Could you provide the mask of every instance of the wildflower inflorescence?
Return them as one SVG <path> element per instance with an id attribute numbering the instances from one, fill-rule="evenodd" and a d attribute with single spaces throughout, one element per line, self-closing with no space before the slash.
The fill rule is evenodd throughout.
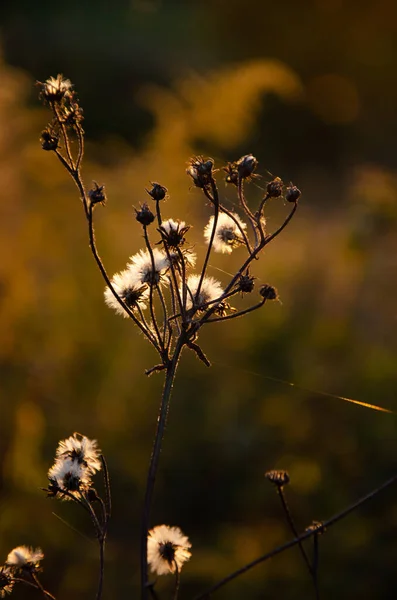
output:
<path id="1" fill-rule="evenodd" d="M 101 469 L 100 451 L 95 440 L 91 440 L 85 436 L 75 432 L 73 435 L 66 439 L 59 442 L 56 452 L 55 462 L 48 472 L 49 485 L 47 491 L 48 495 L 53 496 L 58 496 L 63 499 L 68 500 L 86 496 L 92 485 L 92 476 Z"/>
<path id="2" fill-rule="evenodd" d="M 94 229 L 94 211 L 106 202 L 105 187 L 94 182 L 93 188 L 87 192 L 80 171 L 84 150 L 83 113 L 70 80 L 59 75 L 39 84 L 41 97 L 52 112 L 52 120 L 42 133 L 41 140 L 43 150 L 53 151 L 78 188 L 87 220 L 90 249 L 106 285 L 104 295 L 106 304 L 118 314 L 131 320 L 159 354 L 160 363 L 148 370 L 147 374 L 165 371 L 165 382 L 153 452 L 150 460 L 142 521 L 141 550 L 141 582 L 142 598 L 148 598 L 148 564 L 157 575 L 175 573 L 177 581 L 174 597 L 177 597 L 180 567 L 190 558 L 190 542 L 179 528 L 160 525 L 149 531 L 149 516 L 171 390 L 181 352 L 187 347 L 208 367 L 210 362 L 198 344 L 199 331 L 203 326 L 240 317 L 260 308 L 267 302 L 278 299 L 277 289 L 252 275 L 251 270 L 265 247 L 283 231 L 296 212 L 300 191 L 292 184 L 285 190 L 281 179 L 277 176 L 265 186 L 265 194 L 253 210 L 245 195 L 245 185 L 258 178 L 258 160 L 250 153 L 217 169 L 212 158 L 197 156 L 190 159 L 186 171 L 192 185 L 201 194 L 209 212 L 203 233 L 193 239 L 191 225 L 174 215 L 163 218 L 164 207 L 171 205 L 168 190 L 162 183 L 152 181 L 146 191 L 149 197 L 135 209 L 135 226 L 140 228 L 145 245 L 129 258 L 126 265 L 110 277 L 98 253 Z M 49 483 L 47 491 L 49 496 L 72 500 L 81 505 L 90 513 L 101 549 L 101 572 L 103 576 L 103 552 L 111 503 L 106 465 L 95 442 L 77 434 L 59 443 L 55 462 L 48 473 Z M 266 232 L 265 208 L 270 199 L 285 198 L 290 213 L 273 233 Z M 225 184 L 233 184 L 238 199 L 233 211 L 221 202 L 216 179 L 218 173 L 225 176 Z M 238 268 L 225 261 L 222 281 L 213 277 L 210 271 L 213 253 L 229 256 L 235 252 L 239 260 Z M 92 478 L 102 465 L 105 477 L 106 502 L 102 501 L 93 487 Z M 196 251 L 202 239 L 205 243 L 204 256 L 199 264 Z M 248 303 L 248 307 L 238 308 L 232 305 L 242 299 Z M 285 481 L 274 476 L 273 481 L 282 486 Z M 102 579 L 101 575 L 97 598 L 101 597 Z M 101 507 L 98 515 L 93 505 Z"/>
<path id="3" fill-rule="evenodd" d="M 177 569 L 179 572 L 183 565 L 191 556 L 190 548 L 191 544 L 187 538 L 178 527 L 171 527 L 164 525 L 159 525 L 150 530 L 148 536 L 147 556 L 151 571 L 159 575 L 174 573 Z"/>

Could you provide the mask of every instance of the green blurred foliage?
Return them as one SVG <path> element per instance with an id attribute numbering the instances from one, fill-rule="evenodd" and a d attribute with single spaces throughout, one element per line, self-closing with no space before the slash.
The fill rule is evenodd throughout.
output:
<path id="1" fill-rule="evenodd" d="M 209 326 L 202 332 L 202 346 L 214 364 L 209 371 L 190 354 L 184 354 L 175 387 L 156 490 L 153 523 L 178 524 L 193 542 L 193 557 L 183 572 L 181 598 L 189 596 L 290 537 L 274 492 L 262 476 L 270 467 L 290 470 L 289 502 L 300 529 L 340 509 L 394 472 L 395 416 L 376 412 L 316 393 L 329 392 L 396 409 L 396 173 L 394 156 L 397 86 L 389 74 L 396 70 L 396 8 L 391 2 L 366 3 L 318 0 L 309 3 L 171 2 L 136 0 L 109 4 L 103 1 L 61 4 L 20 2 L 0 8 L 5 61 L 0 64 L 0 169 L 2 192 L 0 287 L 1 297 L 1 473 L 0 550 L 4 558 L 11 547 L 23 543 L 42 546 L 46 555 L 44 582 L 58 597 L 91 598 L 97 578 L 97 553 L 89 523 L 72 505 L 46 500 L 41 490 L 58 440 L 77 431 L 98 439 L 110 465 L 115 507 L 108 541 L 105 597 L 137 597 L 139 527 L 142 498 L 162 382 L 161 375 L 145 378 L 143 371 L 157 360 L 153 351 L 132 325 L 108 311 L 103 302 L 103 284 L 88 250 L 86 225 L 75 188 L 53 156 L 41 151 L 38 138 L 48 116 L 38 104 L 32 82 L 62 72 L 74 81 L 85 109 L 87 140 L 84 174 L 87 185 L 93 180 L 106 184 L 109 205 L 96 211 L 97 242 L 109 273 L 120 270 L 143 241 L 131 207 L 145 200 L 144 186 L 157 179 L 171 191 L 163 214 L 195 225 L 189 235 L 201 257 L 204 249 L 202 230 L 210 211 L 199 192 L 191 189 L 184 170 L 190 155 L 201 152 L 213 156 L 218 164 L 252 150 L 260 160 L 264 178 L 248 190 L 249 203 L 256 206 L 269 171 L 297 184 L 304 192 L 298 216 L 255 266 L 257 281 L 277 286 L 282 301 L 234 322 Z M 320 583 L 325 597 L 394 598 L 394 556 L 397 516 L 392 489 L 327 533 L 321 541 Z M 312 591 L 298 551 L 291 551 L 235 581 L 216 595 L 220 598 L 309 597 Z M 238 267 L 240 250 L 230 257 L 216 256 L 211 262 L 211 275 L 221 278 Z M 268 210 L 268 230 L 275 230 L 289 208 L 274 201 Z M 223 200 L 233 206 L 235 192 L 218 181 Z M 163 578 L 158 589 L 170 591 L 171 578 Z M 15 597 L 27 597 L 27 590 L 15 591 Z"/>

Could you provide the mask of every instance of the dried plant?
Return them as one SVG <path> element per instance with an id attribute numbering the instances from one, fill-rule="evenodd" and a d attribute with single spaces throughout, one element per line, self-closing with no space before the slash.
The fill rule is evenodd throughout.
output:
<path id="1" fill-rule="evenodd" d="M 71 81 L 60 75 L 39 84 L 41 98 L 51 111 L 52 119 L 40 136 L 43 150 L 54 153 L 77 186 L 87 223 L 90 249 L 106 285 L 104 296 L 106 304 L 121 316 L 131 319 L 158 355 L 158 362 L 147 369 L 146 374 L 164 372 L 164 384 L 148 472 L 142 512 L 140 544 L 142 600 L 158 598 L 154 582 L 149 581 L 148 566 L 156 575 L 175 574 L 174 599 L 178 597 L 181 567 L 191 556 L 191 543 L 178 527 L 159 525 L 150 529 L 150 515 L 163 438 L 168 415 L 171 393 L 180 358 L 184 349 L 191 350 L 205 366 L 210 367 L 210 361 L 199 344 L 201 327 L 242 317 L 278 298 L 277 290 L 270 284 L 257 285 L 251 269 L 263 251 L 286 227 L 296 212 L 301 193 L 295 185 L 285 186 L 279 176 L 266 183 L 265 192 L 253 210 L 245 195 L 245 185 L 258 178 L 258 161 L 251 153 L 218 169 L 212 159 L 199 156 L 190 159 L 187 170 L 191 185 L 199 189 L 211 213 L 203 232 L 206 248 L 204 259 L 199 268 L 190 224 L 176 218 L 163 220 L 163 203 L 169 199 L 167 187 L 154 181 L 146 191 L 149 197 L 134 213 L 144 238 L 144 248 L 129 258 L 126 265 L 116 274 L 109 276 L 97 249 L 94 230 L 95 209 L 106 204 L 105 186 L 95 183 L 87 192 L 81 173 L 84 150 L 83 112 Z M 49 485 L 45 490 L 50 497 L 74 502 L 88 513 L 93 524 L 99 547 L 100 564 L 97 600 L 102 599 L 104 570 L 104 551 L 111 509 L 110 485 L 106 462 L 95 441 L 76 433 L 59 443 L 54 464 L 48 472 Z M 294 536 L 293 540 L 254 560 L 197 596 L 196 600 L 207 598 L 218 589 L 253 567 L 297 544 L 313 584 L 316 598 L 320 598 L 318 582 L 318 555 L 319 537 L 328 528 L 396 481 L 396 475 L 354 504 L 324 522 L 314 522 L 300 536 L 287 503 L 284 488 L 290 481 L 287 471 L 268 471 L 265 476 L 276 488 L 288 525 Z M 22 546 L 12 550 L 0 572 L 0 596 L 10 593 L 15 583 L 21 582 L 36 588 L 47 598 L 54 597 L 42 587 L 37 575 L 43 555 L 39 547 L 35 550 Z M 211 253 L 224 254 L 226 262 L 231 252 L 238 252 L 241 257 L 239 266 L 227 281 L 221 282 L 208 275 Z M 289 208 L 284 220 L 274 232 L 267 232 L 265 212 L 270 200 L 282 201 Z M 238 211 L 229 210 L 220 200 L 217 179 L 221 174 L 236 191 Z M 105 499 L 101 498 L 93 486 L 93 476 L 101 469 L 104 476 Z M 247 305 L 241 309 L 233 308 L 233 299 L 242 295 Z M 309 556 L 303 541 L 313 537 L 313 556 Z"/>

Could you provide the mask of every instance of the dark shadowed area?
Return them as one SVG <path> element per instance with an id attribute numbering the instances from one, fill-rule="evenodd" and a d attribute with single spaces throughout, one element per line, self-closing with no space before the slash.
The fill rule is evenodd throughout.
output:
<path id="1" fill-rule="evenodd" d="M 159 181 L 170 190 L 162 214 L 192 224 L 188 237 L 202 261 L 205 250 L 203 230 L 211 210 L 185 173 L 188 159 L 197 154 L 213 157 L 217 168 L 250 152 L 258 158 L 261 176 L 247 188 L 248 203 L 256 208 L 272 175 L 295 183 L 303 192 L 297 216 L 254 266 L 257 282 L 276 286 L 281 299 L 242 319 L 210 325 L 202 331 L 201 344 L 213 365 L 209 370 L 190 353 L 183 354 L 174 390 L 150 524 L 179 525 L 192 543 L 192 557 L 182 572 L 180 599 L 189 599 L 230 572 L 291 538 L 275 490 L 263 475 L 268 469 L 287 469 L 292 481 L 285 491 L 299 530 L 338 511 L 395 473 L 397 361 L 397 175 L 395 146 L 397 135 L 397 5 L 387 1 L 312 0 L 307 2 L 128 0 L 56 3 L 20 1 L 0 7 L 0 180 L 2 184 L 0 290 L 0 400 L 0 563 L 15 545 L 41 546 L 45 554 L 43 583 L 60 600 L 94 598 L 98 572 L 97 550 L 88 518 L 73 505 L 48 499 L 43 492 L 58 440 L 77 431 L 97 440 L 109 463 L 115 507 L 106 548 L 105 598 L 138 598 L 139 577 L 139 531 L 144 489 L 163 375 L 144 376 L 144 370 L 157 362 L 155 353 L 133 324 L 110 311 L 103 301 L 104 285 L 89 251 L 85 219 L 76 189 L 52 153 L 43 152 L 38 139 L 50 116 L 38 100 L 34 82 L 62 73 L 73 81 L 84 109 L 87 145 L 83 173 L 88 188 L 93 180 L 106 185 L 108 205 L 96 208 L 96 236 L 101 255 L 110 275 L 124 268 L 128 258 L 142 247 L 142 234 L 132 208 L 147 200 L 148 181 Z M 396 488 L 390 489 L 320 537 L 320 598 L 393 598 L 395 594 L 395 559 L 397 525 Z M 221 600 L 314 597 L 311 583 L 297 547 L 244 575 L 212 596 Z M 213 255 L 208 273 L 220 280 L 241 264 L 240 248 L 231 255 Z M 276 229 L 289 210 L 284 200 L 271 201 L 267 214 L 268 231 Z M 235 192 L 217 173 L 221 197 L 234 206 Z M 162 577 L 156 587 L 161 598 L 171 597 L 173 577 Z M 338 396 L 388 408 L 391 414 L 349 403 Z M 39 597 L 36 591 L 15 588 L 15 598 Z"/>

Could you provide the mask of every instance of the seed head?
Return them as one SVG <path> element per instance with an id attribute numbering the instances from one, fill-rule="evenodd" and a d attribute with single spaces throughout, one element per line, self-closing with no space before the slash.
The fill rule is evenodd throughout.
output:
<path id="1" fill-rule="evenodd" d="M 41 134 L 42 149 L 46 151 L 54 151 L 58 148 L 59 142 L 59 138 L 55 134 L 50 128 L 46 128 L 48 129 L 43 130 Z"/>
<path id="2" fill-rule="evenodd" d="M 151 190 L 146 189 L 146 192 L 151 196 L 153 200 L 158 201 L 165 199 L 168 189 L 156 182 L 151 182 L 151 186 L 152 186 Z"/>
<path id="3" fill-rule="evenodd" d="M 267 184 L 267 193 L 269 197 L 273 198 L 280 197 L 282 193 L 283 189 L 283 183 L 282 181 L 278 176 L 271 181 Z"/>
<path id="4" fill-rule="evenodd" d="M 265 284 L 260 287 L 259 292 L 259 293 L 264 299 L 269 300 L 274 300 L 278 299 L 278 293 L 275 287 L 272 286 L 267 284 Z"/>
<path id="5" fill-rule="evenodd" d="M 139 211 L 135 209 L 136 215 L 136 220 L 143 225 L 146 226 L 150 225 L 154 220 L 155 218 L 154 214 L 151 211 L 147 203 L 143 203 L 141 206 Z"/>
<path id="6" fill-rule="evenodd" d="M 7 556 L 6 565 L 12 570 L 16 572 L 22 570 L 35 571 L 39 569 L 39 563 L 44 557 L 43 551 L 39 547 L 34 550 L 30 547 L 24 546 L 20 546 L 13 549 Z"/>
<path id="7" fill-rule="evenodd" d="M 192 547 L 188 539 L 178 527 L 170 527 L 165 525 L 161 525 L 155 527 L 149 531 L 147 543 L 148 554 L 147 557 L 151 570 L 159 575 L 165 575 L 171 573 L 175 573 L 176 569 L 180 570 L 185 562 L 189 560 L 191 553 L 188 549 Z"/>
<path id="8" fill-rule="evenodd" d="M 299 199 L 301 195 L 301 191 L 294 185 L 291 184 L 287 189 L 285 196 L 286 201 L 293 203 L 296 203 Z"/>
<path id="9" fill-rule="evenodd" d="M 258 164 L 257 160 L 251 153 L 242 157 L 237 161 L 236 165 L 238 174 L 241 179 L 247 179 L 251 177 L 255 170 Z"/>
<path id="10" fill-rule="evenodd" d="M 323 522 L 319 521 L 314 521 L 307 527 L 306 527 L 305 531 L 310 532 L 315 532 L 319 535 L 325 533 L 326 529 L 324 526 Z"/>
<path id="11" fill-rule="evenodd" d="M 186 172 L 192 179 L 195 186 L 199 188 L 204 188 L 208 186 L 213 179 L 213 169 L 214 163 L 212 159 L 208 159 L 204 160 L 204 158 L 200 156 L 194 157 L 190 160 L 189 166 Z"/>
<path id="12" fill-rule="evenodd" d="M 41 89 L 40 95 L 43 99 L 45 101 L 49 103 L 59 103 L 67 96 L 71 94 L 72 84 L 69 79 L 64 79 L 63 74 L 58 74 L 56 78 L 51 77 L 44 82 L 37 82 L 37 84 Z"/>
<path id="13" fill-rule="evenodd" d="M 245 273 L 241 275 L 237 285 L 242 294 L 246 293 L 250 293 L 253 291 L 254 287 L 254 283 L 255 277 L 249 275 L 249 270 L 247 269 Z"/>
<path id="14" fill-rule="evenodd" d="M 271 470 L 265 473 L 265 477 L 272 483 L 278 487 L 282 487 L 290 482 L 290 478 L 288 472 L 283 470 Z"/>
<path id="15" fill-rule="evenodd" d="M 229 162 L 226 167 L 223 168 L 223 171 L 225 171 L 226 175 L 225 179 L 226 183 L 230 183 L 236 186 L 238 185 L 239 171 L 238 173 L 237 163 L 233 162 L 231 163 Z"/>
<path id="16" fill-rule="evenodd" d="M 93 184 L 94 184 L 94 188 L 90 189 L 88 193 L 88 195 L 92 205 L 98 204 L 99 203 L 105 206 L 106 200 L 105 190 L 104 192 L 105 187 L 104 185 L 100 186 L 94 181 Z"/>
<path id="17" fill-rule="evenodd" d="M 158 230 L 161 235 L 164 242 L 171 248 L 176 248 L 183 245 L 185 242 L 185 235 L 190 228 L 190 226 L 186 225 L 184 221 L 174 221 L 173 219 L 169 219 L 163 222 Z"/>

